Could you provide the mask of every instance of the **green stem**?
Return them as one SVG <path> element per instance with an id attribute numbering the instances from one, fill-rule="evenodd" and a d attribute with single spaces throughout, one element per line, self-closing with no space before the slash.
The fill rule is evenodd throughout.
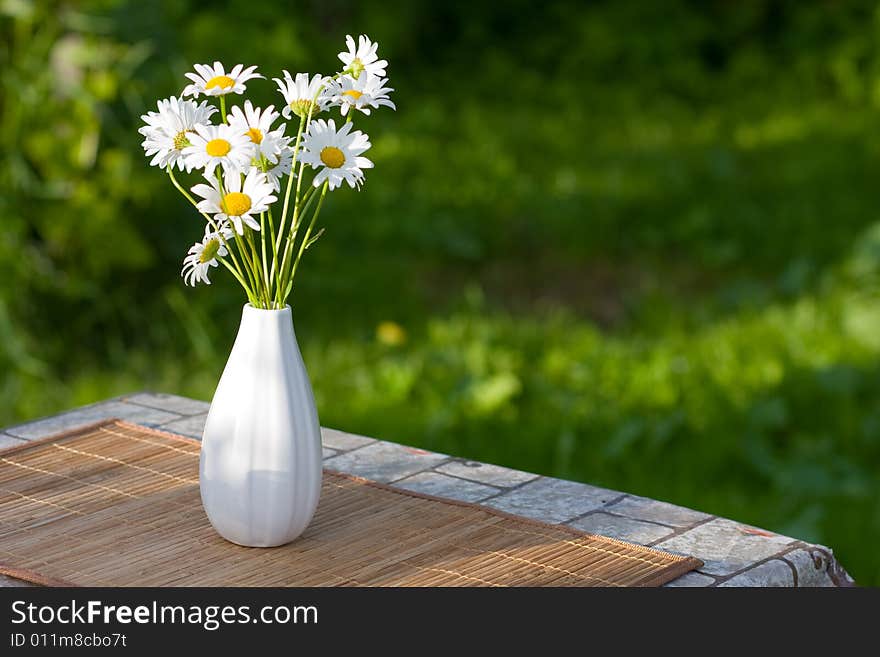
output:
<path id="1" fill-rule="evenodd" d="M 225 95 L 220 95 L 220 106 L 222 119 L 224 124 L 227 123 L 227 117 L 226 106 Z"/>
<path id="2" fill-rule="evenodd" d="M 328 189 L 329 181 L 324 182 L 319 200 L 305 234 L 300 244 L 299 251 L 293 264 L 287 282 L 287 288 L 285 288 L 285 294 L 282 299 L 282 303 L 285 303 L 294 279 L 295 275 L 304 252 L 307 246 L 313 229 L 322 207 Z"/>
<path id="3" fill-rule="evenodd" d="M 270 231 L 271 244 L 273 248 L 273 260 L 271 273 L 274 277 L 274 273 L 275 267 L 274 258 L 277 257 L 277 253 L 275 250 L 275 235 L 276 237 L 274 221 L 271 206 L 268 210 L 268 216 Z"/>
<path id="4" fill-rule="evenodd" d="M 278 251 L 276 247 L 276 234 L 271 206 L 268 211 L 269 223 L 271 236 L 272 258 L 272 264 L 269 278 L 270 280 L 270 292 L 272 289 L 272 284 L 274 284 L 274 291 L 270 294 L 276 303 L 276 308 L 278 299 L 276 270 L 279 264 L 279 260 Z"/>
<path id="5" fill-rule="evenodd" d="M 245 270 L 248 275 L 248 279 L 253 287 L 255 296 L 259 286 L 259 279 L 256 275 L 254 265 L 250 258 L 250 255 L 244 240 L 233 227 L 233 235 L 241 256 L 246 265 Z"/>
<path id="6" fill-rule="evenodd" d="M 291 232 L 286 241 L 280 269 L 281 273 L 286 273 L 288 258 L 295 244 L 301 221 L 299 219 L 307 213 L 315 194 L 317 188 L 312 186 L 303 196 L 302 213 L 296 208 L 294 218 L 297 222 L 291 227 Z"/>
<path id="7" fill-rule="evenodd" d="M 302 196 L 300 209 L 296 212 L 296 220 L 292 228 L 291 238 L 295 239 L 301 224 L 301 218 L 305 213 L 308 206 L 317 191 L 318 188 L 310 184 L 310 188 Z"/>
<path id="8" fill-rule="evenodd" d="M 262 257 L 262 264 L 264 276 L 265 292 L 267 303 L 271 304 L 274 298 L 272 283 L 274 279 L 275 260 L 274 256 L 275 242 L 275 231 L 274 222 L 270 205 L 268 209 L 268 221 L 270 229 L 270 236 L 266 235 L 266 212 L 261 213 L 260 224 L 261 222 L 260 238 Z M 265 174 L 269 167 L 269 160 L 261 153 L 259 159 L 259 166 L 261 171 Z M 271 245 L 273 257 L 271 272 L 270 271 L 266 243 L 267 238 L 271 239 L 270 245 Z"/>
<path id="9" fill-rule="evenodd" d="M 257 250 L 253 236 L 253 230 L 248 230 L 245 235 L 246 241 L 250 248 L 250 253 L 258 283 L 257 290 L 256 289 L 258 297 L 262 299 L 265 295 L 263 290 L 260 289 L 263 277 L 259 254 Z"/>
<path id="10" fill-rule="evenodd" d="M 266 242 L 266 213 L 262 212 L 260 220 L 261 226 L 260 236 L 262 259 L 262 266 L 264 277 L 266 299 L 269 300 L 270 292 L 269 273 L 267 257 Z"/>
<path id="11" fill-rule="evenodd" d="M 301 223 L 302 214 L 301 209 L 308 205 L 313 197 L 315 188 L 311 187 L 300 199 L 300 184 L 298 180 L 296 195 L 296 201 L 293 212 L 290 231 L 285 244 L 284 255 L 282 261 L 282 273 L 284 270 L 288 255 L 296 241 Z M 303 178 L 305 163 L 301 162 L 298 177 L 300 181 Z"/>
<path id="12" fill-rule="evenodd" d="M 294 262 L 290 276 L 290 280 L 292 281 L 301 259 L 308 245 L 315 224 L 322 208 L 323 202 L 327 192 L 329 183 L 325 181 L 317 204 L 306 232 L 300 244 L 300 249 Z"/>
<path id="13" fill-rule="evenodd" d="M 279 228 L 276 245 L 276 253 L 281 247 L 280 243 L 285 228 L 291 190 L 294 176 L 296 159 L 298 155 L 303 131 L 305 123 L 305 119 L 301 117 L 296 139 L 291 166 L 291 171 L 288 178 L 284 201 L 282 211 L 282 217 Z"/>

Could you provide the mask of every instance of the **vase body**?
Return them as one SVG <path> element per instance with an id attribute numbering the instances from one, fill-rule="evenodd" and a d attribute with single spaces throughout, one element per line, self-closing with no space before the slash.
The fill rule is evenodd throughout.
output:
<path id="1" fill-rule="evenodd" d="M 285 544 L 297 538 L 311 521 L 319 499 L 322 474 L 321 434 L 311 386 L 294 333 L 291 310 L 262 310 L 247 304 L 243 310 L 240 328 L 213 398 L 205 426 L 200 455 L 200 489 L 203 506 L 211 523 L 218 533 L 229 541 L 245 546 L 268 547 Z"/>

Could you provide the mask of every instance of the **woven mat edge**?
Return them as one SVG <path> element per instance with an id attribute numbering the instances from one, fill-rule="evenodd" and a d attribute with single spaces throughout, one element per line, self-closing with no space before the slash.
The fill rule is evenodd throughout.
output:
<path id="1" fill-rule="evenodd" d="M 587 537 L 609 542 L 640 552 L 664 557 L 670 561 L 663 571 L 638 583 L 635 587 L 654 587 L 673 580 L 682 575 L 705 565 L 702 561 L 692 556 L 679 555 L 613 538 L 582 531 L 566 525 L 558 525 L 520 516 L 482 505 L 399 488 L 340 471 L 324 468 L 324 472 L 366 485 L 406 496 L 475 509 L 525 525 L 561 531 L 580 538 Z M 119 418 L 110 418 L 61 431 L 54 434 L 0 450 L 0 457 L 22 451 L 39 444 L 50 443 L 84 434 L 107 425 L 121 425 L 131 429 L 152 433 L 194 445 L 201 445 L 199 440 L 171 432 L 126 421 Z M 43 586 L 75 587 L 79 585 L 62 580 L 46 577 L 35 571 L 18 568 L 0 561 L 0 574 Z"/>

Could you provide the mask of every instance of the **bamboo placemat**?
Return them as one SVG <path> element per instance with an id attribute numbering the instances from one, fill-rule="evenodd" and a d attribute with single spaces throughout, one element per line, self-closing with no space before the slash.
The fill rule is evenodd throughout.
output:
<path id="1" fill-rule="evenodd" d="M 697 560 L 505 514 L 474 505 L 418 494 L 339 473 L 325 471 L 320 505 L 311 525 L 298 540 L 277 549 L 244 548 L 224 541 L 211 527 L 201 507 L 198 484 L 198 441 L 116 420 L 110 420 L 0 452 L 0 572 L 43 585 L 132 586 L 300 586 L 354 585 L 379 586 L 658 586 L 702 564 Z"/>

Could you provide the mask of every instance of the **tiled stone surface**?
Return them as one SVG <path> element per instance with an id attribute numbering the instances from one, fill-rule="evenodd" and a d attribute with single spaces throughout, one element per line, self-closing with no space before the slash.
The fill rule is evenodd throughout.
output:
<path id="1" fill-rule="evenodd" d="M 82 425 L 116 417 L 125 419 L 132 422 L 154 427 L 178 418 L 178 415 L 164 411 L 125 403 L 117 400 L 113 400 L 79 408 L 69 412 L 12 427 L 6 428 L 5 432 L 13 436 L 30 440 L 43 437 Z"/>
<path id="2" fill-rule="evenodd" d="M 778 559 L 773 559 L 743 572 L 720 584 L 719 587 L 794 587 L 794 580 L 792 570 L 785 562 Z"/>
<path id="3" fill-rule="evenodd" d="M 628 495 L 623 499 L 608 508 L 609 512 L 639 520 L 644 520 L 682 528 L 691 526 L 696 523 L 712 517 L 708 514 L 664 502 L 638 496 Z"/>
<path id="4" fill-rule="evenodd" d="M 798 577 L 797 586 L 802 587 L 832 587 L 836 586 L 829 572 L 829 562 L 820 552 L 816 551 L 812 554 L 806 549 L 800 548 L 786 553 L 783 558 L 795 568 Z"/>
<path id="5" fill-rule="evenodd" d="M 652 543 L 661 549 L 692 555 L 706 562 L 700 572 L 690 572 L 665 586 L 826 586 L 847 585 L 852 581 L 827 547 L 815 546 L 675 505 L 563 480 L 546 478 L 493 465 L 473 462 L 330 429 L 322 429 L 326 467 L 434 495 L 482 503 L 504 511 L 554 523 L 566 522 L 580 529 L 640 543 Z M 0 448 L 114 417 L 198 438 L 202 435 L 208 403 L 159 393 L 139 393 L 86 406 L 55 416 L 0 430 Z M 16 579 L 0 576 L 0 586 L 26 585 Z M 678 532 L 667 539 L 665 533 L 655 539 L 656 532 Z"/>
<path id="6" fill-rule="evenodd" d="M 199 440 L 201 440 L 207 416 L 207 414 L 198 415 L 176 419 L 164 424 L 160 428 L 163 430 L 180 434 Z"/>
<path id="7" fill-rule="evenodd" d="M 486 504 L 502 511 L 554 523 L 566 522 L 586 513 L 597 509 L 619 497 L 621 493 L 574 482 L 552 478 L 542 477 L 502 495 L 487 500 Z"/>
<path id="8" fill-rule="evenodd" d="M 498 493 L 500 489 L 435 472 L 422 472 L 395 482 L 394 486 L 430 495 L 469 502 L 476 502 Z"/>
<path id="9" fill-rule="evenodd" d="M 436 468 L 440 472 L 467 479 L 485 484 L 504 488 L 516 486 L 538 478 L 539 475 L 515 470 L 504 467 L 459 459 L 455 459 Z"/>
<path id="10" fill-rule="evenodd" d="M 0 574 L 0 587 L 5 587 L 9 588 L 14 587 L 29 587 L 33 586 L 30 583 Z"/>
<path id="11" fill-rule="evenodd" d="M 695 571 L 691 571 L 672 581 L 663 586 L 669 588 L 684 587 L 704 587 L 713 586 L 717 580 L 713 578 Z"/>
<path id="12" fill-rule="evenodd" d="M 595 512 L 569 523 L 573 527 L 591 533 L 645 545 L 649 544 L 672 535 L 675 529 L 657 524 L 608 514 L 601 512 Z"/>
<path id="13" fill-rule="evenodd" d="M 717 518 L 659 543 L 655 547 L 683 554 L 692 555 L 704 561 L 704 565 L 699 571 L 716 575 L 727 575 L 746 568 L 752 564 L 777 554 L 793 542 L 793 539 L 743 525 L 727 519 Z"/>
<path id="14" fill-rule="evenodd" d="M 324 463 L 327 468 L 352 474 L 383 483 L 388 483 L 433 467 L 448 459 L 447 455 L 438 454 L 389 442 L 377 441 L 372 444 L 328 459 Z"/>
<path id="15" fill-rule="evenodd" d="M 346 451 L 354 449 L 377 442 L 375 439 L 370 438 L 347 433 L 333 429 L 321 428 L 323 446 L 342 451 Z"/>
<path id="16" fill-rule="evenodd" d="M 162 393 L 139 393 L 122 398 L 123 401 L 183 415 L 193 415 L 204 414 L 208 412 L 210 406 L 209 402 L 202 401 L 174 395 Z"/>
<path id="17" fill-rule="evenodd" d="M 24 444 L 26 441 L 14 437 L 4 433 L 0 433 L 0 449 L 4 449 Z"/>

